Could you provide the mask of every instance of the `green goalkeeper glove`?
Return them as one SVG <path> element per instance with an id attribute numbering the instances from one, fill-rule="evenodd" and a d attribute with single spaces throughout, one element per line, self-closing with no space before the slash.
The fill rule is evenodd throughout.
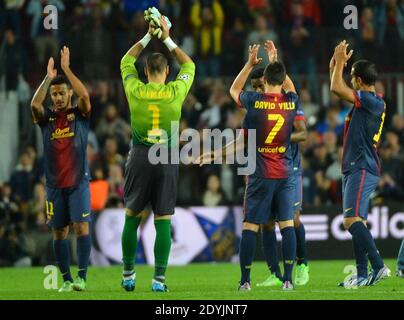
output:
<path id="1" fill-rule="evenodd" d="M 144 11 L 144 17 L 145 21 L 150 23 L 152 26 L 156 28 L 153 34 L 153 35 L 158 37 L 160 39 L 162 34 L 161 25 L 159 19 L 160 21 L 161 14 L 157 8 L 153 7 Z M 170 21 L 168 17 L 164 16 L 165 19 L 167 23 L 169 30 L 172 26 L 172 24 Z"/>

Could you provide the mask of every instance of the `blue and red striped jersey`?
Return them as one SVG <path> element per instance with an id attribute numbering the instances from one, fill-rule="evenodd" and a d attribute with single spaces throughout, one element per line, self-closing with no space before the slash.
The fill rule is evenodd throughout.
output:
<path id="1" fill-rule="evenodd" d="M 348 174 L 361 169 L 365 169 L 371 173 L 376 175 L 380 175 L 380 161 L 377 151 L 377 147 L 382 131 L 384 122 L 386 107 L 384 100 L 380 96 L 373 92 L 361 91 L 354 91 L 355 100 L 354 105 L 346 117 L 344 129 L 344 142 L 342 166 L 342 174 Z"/>
<path id="2" fill-rule="evenodd" d="M 46 108 L 45 115 L 38 123 L 42 131 L 44 150 L 44 163 L 46 182 L 47 185 L 54 188 L 66 188 L 76 186 L 85 180 L 90 179 L 86 153 L 89 129 L 89 115 L 83 116 L 77 106 L 64 111 L 54 111 Z"/>
<path id="3" fill-rule="evenodd" d="M 239 105 L 245 108 L 247 111 L 244 122 L 244 129 L 256 129 L 256 170 L 254 174 L 264 178 L 277 179 L 281 179 L 289 177 L 293 169 L 293 163 L 290 139 L 297 111 L 300 108 L 297 94 L 291 92 L 283 94 L 270 94 L 251 92 L 241 92 L 239 98 Z"/>

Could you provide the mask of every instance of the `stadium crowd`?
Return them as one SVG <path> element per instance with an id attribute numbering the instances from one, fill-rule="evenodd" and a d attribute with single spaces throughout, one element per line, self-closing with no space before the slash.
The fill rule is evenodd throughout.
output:
<path id="1" fill-rule="evenodd" d="M 30 95 L 44 76 L 48 57 L 53 56 L 58 60 L 60 45 L 67 44 L 70 48 L 72 69 L 85 80 L 91 95 L 92 111 L 88 155 L 91 172 L 92 210 L 99 211 L 106 207 L 122 207 L 124 165 L 131 139 L 128 108 L 121 85 L 119 70 L 120 59 L 130 46 L 144 35 L 147 29 L 143 16 L 144 7 L 156 6 L 171 19 L 173 26 L 173 37 L 197 63 L 197 79 L 183 106 L 181 129 L 230 128 L 234 130 L 241 127 L 244 115 L 231 100 L 228 92 L 229 84 L 244 64 L 248 45 L 270 39 L 274 40 L 292 78 L 296 82 L 309 129 L 309 138 L 302 146 L 303 182 L 304 206 L 341 205 L 341 165 L 344 118 L 350 107 L 331 94 L 327 102 L 320 98 L 320 75 L 328 73 L 328 62 L 336 42 L 349 32 L 342 27 L 344 5 L 355 3 L 359 10 L 359 30 L 350 30 L 348 40 L 355 49 L 353 60 L 364 57 L 376 62 L 379 72 L 386 73 L 403 71 L 404 3 L 398 0 L 379 1 L 303 0 L 249 0 L 241 1 L 219 0 L 154 0 L 150 1 L 114 0 L 0 0 L 0 92 L 26 94 L 26 82 Z M 10 172 L 8 181 L 0 181 L 0 265 L 45 264 L 43 250 L 50 250 L 50 236 L 46 223 L 46 207 L 42 157 L 38 129 L 30 122 L 29 103 L 20 102 L 20 132 L 18 161 Z M 209 206 L 242 204 L 244 189 L 244 177 L 236 175 L 236 165 L 208 165 L 200 168 L 195 165 L 181 165 L 178 198 L 178 206 L 198 205 Z M 400 200 L 404 197 L 404 116 L 397 114 L 397 101 L 386 95 L 387 115 L 380 150 L 382 165 L 382 176 L 373 201 Z M 56 5 L 59 13 L 57 30 L 45 30 L 42 26 L 43 8 L 48 4 Z M 169 56 L 167 49 L 154 40 L 136 64 L 141 71 L 147 53 L 158 50 Z M 381 93 L 385 93 L 385 84 L 379 80 L 376 88 Z M 178 68 L 171 60 L 171 78 Z"/>

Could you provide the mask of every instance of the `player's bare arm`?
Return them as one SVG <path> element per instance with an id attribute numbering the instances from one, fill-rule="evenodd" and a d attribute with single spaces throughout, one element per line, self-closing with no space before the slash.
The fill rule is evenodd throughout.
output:
<path id="1" fill-rule="evenodd" d="M 248 60 L 243 68 L 237 76 L 231 86 L 230 90 L 230 94 L 233 99 L 236 103 L 239 103 L 239 96 L 247 80 L 249 75 L 255 66 L 261 63 L 262 59 L 257 57 L 258 52 L 260 45 L 255 44 L 249 47 L 249 53 Z"/>
<path id="2" fill-rule="evenodd" d="M 336 46 L 334 53 L 335 64 L 331 79 L 331 91 L 335 94 L 340 98 L 344 100 L 349 102 L 354 103 L 355 100 L 353 91 L 346 83 L 343 78 L 343 72 L 345 65 L 346 67 L 347 62 L 351 57 L 353 53 L 353 50 L 350 50 L 348 54 L 347 49 L 349 44 L 344 40 Z"/>
<path id="3" fill-rule="evenodd" d="M 142 51 L 146 46 L 151 39 L 153 34 L 155 30 L 155 27 L 151 24 L 149 24 L 149 28 L 147 34 L 140 40 L 136 43 L 129 49 L 125 55 L 128 55 L 132 56 L 137 59 L 140 54 Z"/>
<path id="4" fill-rule="evenodd" d="M 302 142 L 307 140 L 307 129 L 306 124 L 304 120 L 299 120 L 294 122 L 294 130 L 292 134 L 291 135 L 291 142 L 294 143 Z"/>
<path id="5" fill-rule="evenodd" d="M 70 52 L 68 47 L 64 46 L 60 53 L 61 53 L 61 67 L 69 81 L 72 86 L 74 92 L 78 97 L 78 108 L 82 114 L 87 114 L 91 111 L 91 106 L 89 94 L 85 86 L 77 77 L 73 72 L 70 67 Z"/>
<path id="6" fill-rule="evenodd" d="M 330 58 L 329 69 L 329 73 L 330 81 L 331 83 L 333 73 L 335 68 L 335 57 L 334 53 L 331 59 Z"/>
<path id="7" fill-rule="evenodd" d="M 161 26 L 162 34 L 160 39 L 167 45 L 169 49 L 170 41 L 173 46 L 175 46 L 171 51 L 172 54 L 180 65 L 190 62 L 193 62 L 191 58 L 179 47 L 175 45 L 172 41 L 170 37 L 169 29 L 167 23 L 167 22 L 163 15 L 160 18 L 160 22 Z M 168 46 L 167 42 L 169 42 Z"/>
<path id="8" fill-rule="evenodd" d="M 204 165 L 212 163 L 213 161 L 221 156 L 228 156 L 235 153 L 237 154 L 240 151 L 244 149 L 244 140 L 242 140 L 242 132 L 240 132 L 237 138 L 231 141 L 227 144 L 221 149 L 216 150 L 207 152 L 203 154 L 196 159 L 194 163 L 199 165 L 200 167 Z"/>
<path id="9" fill-rule="evenodd" d="M 31 108 L 34 122 L 37 122 L 43 118 L 45 111 L 43 104 L 46 98 L 47 93 L 52 79 L 56 77 L 58 71 L 54 67 L 54 59 L 51 57 L 48 62 L 47 73 L 44 79 L 41 84 L 36 91 L 31 102 Z"/>
<path id="10" fill-rule="evenodd" d="M 274 43 L 270 40 L 266 40 L 264 47 L 268 55 L 269 62 L 271 63 L 277 61 L 278 61 L 277 50 Z M 286 92 L 291 92 L 296 93 L 296 90 L 294 85 L 292 81 L 288 75 L 286 75 L 286 78 L 283 84 L 282 89 Z"/>

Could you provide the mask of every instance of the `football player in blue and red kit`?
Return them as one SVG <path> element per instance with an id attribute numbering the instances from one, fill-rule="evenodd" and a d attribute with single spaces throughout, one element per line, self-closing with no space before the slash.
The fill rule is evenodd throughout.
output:
<path id="1" fill-rule="evenodd" d="M 31 103 L 33 121 L 40 126 L 42 132 L 44 151 L 44 163 L 46 183 L 46 202 L 48 224 L 52 228 L 54 252 L 64 283 L 59 292 L 82 291 L 86 286 L 86 277 L 91 247 L 91 241 L 89 233 L 89 222 L 91 218 L 90 208 L 89 175 L 86 153 L 91 105 L 89 95 L 84 85 L 74 74 L 70 68 L 70 53 L 68 48 L 64 47 L 61 51 L 61 67 L 66 76 L 58 76 L 54 64 L 53 57 L 48 60 L 47 75 L 35 93 Z M 71 223 L 77 236 L 77 249 L 78 277 L 73 281 L 70 271 L 70 263 L 69 244 L 67 238 Z M 49 108 L 43 104 L 49 91 L 52 104 Z M 73 92 L 78 96 L 77 105 L 72 106 L 72 98 Z"/>
<path id="2" fill-rule="evenodd" d="M 375 82 L 377 78 L 377 73 L 374 64 L 366 60 L 359 60 L 352 65 L 351 72 L 353 90 L 343 81 L 343 71 L 354 50 L 347 51 L 348 44 L 344 39 L 336 48 L 330 62 L 331 91 L 342 99 L 353 104 L 353 105 L 345 120 L 342 167 L 343 181 L 343 200 L 344 228 L 349 231 L 352 236 L 353 246 L 357 269 L 357 274 L 339 285 L 348 288 L 372 285 L 390 276 L 390 270 L 384 263 L 377 249 L 373 238 L 366 224 L 368 212 L 370 196 L 378 185 L 380 173 L 380 161 L 377 151 L 377 147 L 382 131 L 385 117 L 386 105 L 383 99 L 375 92 Z M 368 275 L 368 260 L 371 265 L 371 271 Z"/>
<path id="3" fill-rule="evenodd" d="M 293 221 L 294 211 L 294 194 L 295 178 L 293 174 L 293 163 L 291 145 L 291 136 L 299 102 L 294 85 L 286 73 L 285 67 L 281 62 L 273 61 L 265 68 L 264 75 L 265 93 L 242 91 L 251 71 L 261 61 L 256 57 L 260 45 L 254 45 L 249 48 L 249 60 L 234 81 L 230 89 L 231 96 L 239 105 L 247 110 L 244 122 L 244 129 L 256 130 L 256 139 L 255 154 L 251 156 L 256 158 L 256 171 L 247 177 L 244 206 L 244 219 L 242 235 L 240 246 L 240 259 L 241 277 L 239 290 L 250 290 L 250 271 L 255 251 L 257 234 L 260 224 L 265 224 L 272 220 L 277 220 L 281 229 L 283 260 L 284 264 L 283 289 L 288 290 L 293 289 L 292 276 L 293 265 L 296 255 L 296 238 Z"/>

